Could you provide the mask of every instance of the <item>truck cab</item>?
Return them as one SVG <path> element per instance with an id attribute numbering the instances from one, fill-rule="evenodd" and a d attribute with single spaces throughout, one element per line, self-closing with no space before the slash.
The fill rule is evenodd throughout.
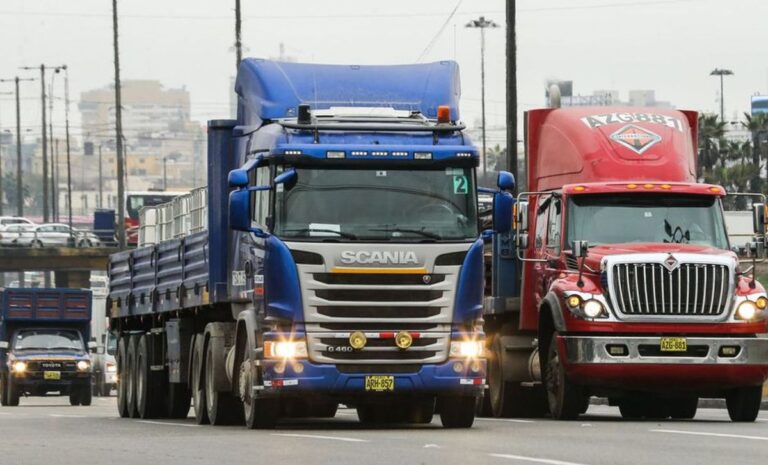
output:
<path id="1" fill-rule="evenodd" d="M 497 296 L 488 299 L 488 319 L 502 349 L 496 347 L 494 356 L 513 367 L 527 357 L 535 368 L 525 374 L 499 373 L 500 379 L 540 383 L 543 404 L 554 418 L 573 418 L 587 409 L 590 395 L 606 397 L 627 417 L 693 418 L 700 397 L 725 398 L 733 421 L 753 421 L 759 409 L 762 385 L 768 375 L 768 352 L 765 311 L 768 303 L 764 289 L 738 260 L 729 243 L 721 202 L 726 192 L 720 187 L 695 182 L 696 113 L 653 109 L 606 108 L 540 109 L 527 113 L 528 191 L 517 197 L 514 239 L 497 234 L 496 241 L 513 240 L 512 253 L 494 255 L 494 264 L 511 279 L 496 285 L 497 294 L 518 297 L 519 313 L 505 310 Z M 755 223 L 760 242 L 753 247 L 756 254 L 763 249 L 765 237 L 764 197 L 757 195 Z M 491 374 L 491 397 L 500 413 L 505 396 Z M 508 352 L 528 340 L 534 351 Z"/>
<path id="2" fill-rule="evenodd" d="M 90 291 L 63 289 L 5 289 L 0 292 L 2 310 L 0 317 L 0 377 L 0 402 L 5 406 L 17 406 L 21 396 L 45 396 L 53 391 L 69 397 L 71 405 L 91 405 L 91 363 L 88 349 L 95 344 L 88 343 L 91 310 L 90 301 Z"/>

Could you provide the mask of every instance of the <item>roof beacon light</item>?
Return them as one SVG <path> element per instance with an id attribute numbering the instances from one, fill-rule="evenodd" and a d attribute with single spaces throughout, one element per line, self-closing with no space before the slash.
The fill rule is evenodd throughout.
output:
<path id="1" fill-rule="evenodd" d="M 305 125 L 311 124 L 311 119 L 310 106 L 307 104 L 298 104 L 298 112 L 297 123 L 300 124 L 307 124 Z"/>
<path id="2" fill-rule="evenodd" d="M 345 158 L 345 152 L 343 151 L 327 151 L 326 156 L 329 159 L 341 159 Z"/>
<path id="3" fill-rule="evenodd" d="M 445 124 L 450 123 L 450 107 L 446 105 L 439 105 L 437 112 L 437 120 L 439 124 Z"/>
<path id="4" fill-rule="evenodd" d="M 414 155 L 414 159 L 417 160 L 431 160 L 432 158 L 432 153 L 430 152 L 415 152 Z"/>

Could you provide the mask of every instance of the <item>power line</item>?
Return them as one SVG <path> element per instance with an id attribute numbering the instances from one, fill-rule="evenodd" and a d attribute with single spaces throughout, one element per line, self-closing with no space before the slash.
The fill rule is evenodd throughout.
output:
<path id="1" fill-rule="evenodd" d="M 421 62 L 425 55 L 429 53 L 434 46 L 437 41 L 456 13 L 462 2 L 462 0 L 459 0 L 454 8 L 444 22 L 437 32 L 430 41 L 425 48 L 421 53 L 415 62 Z"/>

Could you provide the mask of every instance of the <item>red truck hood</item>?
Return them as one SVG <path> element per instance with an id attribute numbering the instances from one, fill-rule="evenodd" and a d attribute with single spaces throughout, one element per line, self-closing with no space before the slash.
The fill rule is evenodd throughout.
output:
<path id="1" fill-rule="evenodd" d="M 626 243 L 624 244 L 607 244 L 594 246 L 589 249 L 589 254 L 586 261 L 587 265 L 594 269 L 599 269 L 601 260 L 607 256 L 633 254 L 661 253 L 670 254 L 682 253 L 695 254 L 699 254 L 713 256 L 723 256 L 732 257 L 735 261 L 736 255 L 731 251 L 716 248 L 709 246 L 689 244 L 669 243 Z"/>

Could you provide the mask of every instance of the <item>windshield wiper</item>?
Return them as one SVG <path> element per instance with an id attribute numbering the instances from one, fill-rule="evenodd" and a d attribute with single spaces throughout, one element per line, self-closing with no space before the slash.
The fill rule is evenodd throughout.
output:
<path id="1" fill-rule="evenodd" d="M 423 230 L 394 227 L 386 227 L 384 228 L 371 228 L 368 230 L 378 232 L 397 232 L 418 234 L 425 237 L 437 240 L 443 239 L 440 235 L 432 232 Z"/>
<path id="2" fill-rule="evenodd" d="M 317 232 L 328 233 L 332 233 L 336 234 L 341 237 L 354 240 L 358 237 L 352 233 L 344 232 L 332 229 L 303 228 L 299 228 L 297 229 L 289 229 L 282 231 L 284 232 L 307 233 Z M 316 237 L 322 237 L 321 235 Z"/>

